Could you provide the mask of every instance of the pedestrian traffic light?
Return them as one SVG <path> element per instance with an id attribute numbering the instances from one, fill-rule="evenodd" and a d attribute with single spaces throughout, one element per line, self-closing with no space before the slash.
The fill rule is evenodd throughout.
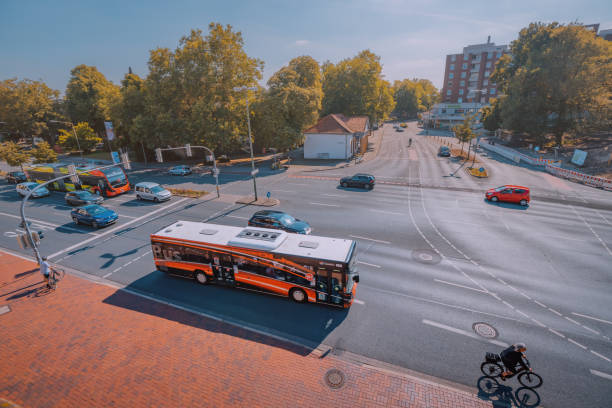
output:
<path id="1" fill-rule="evenodd" d="M 126 152 L 122 153 L 121 154 L 121 160 L 123 165 L 126 170 L 130 170 L 131 169 L 131 165 L 129 160 L 128 153 Z"/>
<path id="2" fill-rule="evenodd" d="M 161 148 L 156 148 L 155 151 L 156 161 L 160 163 L 163 163 L 163 160 Z"/>
<path id="3" fill-rule="evenodd" d="M 186 144 L 185 146 L 186 152 L 186 156 L 188 157 L 192 157 L 192 152 L 190 144 Z"/>

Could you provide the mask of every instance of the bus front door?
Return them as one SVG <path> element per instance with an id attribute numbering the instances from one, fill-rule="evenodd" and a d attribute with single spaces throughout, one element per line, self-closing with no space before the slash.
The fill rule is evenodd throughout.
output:
<path id="1" fill-rule="evenodd" d="M 317 302 L 326 303 L 338 305 L 342 305 L 342 272 L 335 270 L 327 270 L 323 268 L 319 268 L 317 271 L 317 280 L 316 284 L 317 296 Z"/>
<path id="2" fill-rule="evenodd" d="M 231 259 L 224 259 L 223 256 L 220 260 L 218 257 L 214 257 L 212 267 L 215 278 L 216 281 L 230 286 L 235 286 L 235 275 L 234 277 L 235 270 L 234 266 L 231 261 Z"/>

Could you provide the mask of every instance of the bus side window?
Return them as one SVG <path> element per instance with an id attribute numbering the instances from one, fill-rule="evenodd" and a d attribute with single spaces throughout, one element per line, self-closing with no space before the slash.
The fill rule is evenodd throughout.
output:
<path id="1" fill-rule="evenodd" d="M 343 273 L 334 271 L 333 273 L 332 271 L 332 282 L 333 288 L 337 288 L 338 291 L 341 291 L 343 287 L 342 274 Z"/>
<path id="2" fill-rule="evenodd" d="M 152 245 L 152 250 L 154 257 L 154 258 L 159 259 L 163 258 L 163 256 L 162 249 L 160 245 L 154 244 L 156 245 Z"/>

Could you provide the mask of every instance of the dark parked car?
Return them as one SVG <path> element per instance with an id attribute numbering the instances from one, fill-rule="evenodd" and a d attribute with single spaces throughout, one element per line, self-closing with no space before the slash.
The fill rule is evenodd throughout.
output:
<path id="1" fill-rule="evenodd" d="M 340 185 L 343 187 L 359 187 L 371 190 L 375 184 L 375 176 L 368 174 L 359 173 L 349 177 L 345 177 L 340 180 Z"/>
<path id="2" fill-rule="evenodd" d="M 73 191 L 66 193 L 65 198 L 66 203 L 70 205 L 76 205 L 99 204 L 105 200 L 101 196 L 95 195 L 89 192 L 90 191 L 81 190 L 79 191 Z"/>
<path id="3" fill-rule="evenodd" d="M 8 184 L 16 184 L 24 182 L 28 181 L 27 180 L 26 174 L 20 171 L 16 171 L 14 172 L 9 172 L 6 177 Z"/>
<path id="4" fill-rule="evenodd" d="M 281 211 L 267 210 L 263 210 L 255 213 L 248 222 L 249 226 L 278 229 L 293 233 L 304 234 L 310 234 L 312 230 L 309 224 Z"/>
<path id="5" fill-rule="evenodd" d="M 77 224 L 81 223 L 90 225 L 95 228 L 112 224 L 118 219 L 118 214 L 114 211 L 96 204 L 93 204 L 73 209 L 71 213 L 72 220 Z"/>
<path id="6" fill-rule="evenodd" d="M 449 157 L 451 156 L 451 152 L 449 147 L 447 146 L 442 146 L 439 148 L 438 155 L 439 156 L 445 157 Z"/>

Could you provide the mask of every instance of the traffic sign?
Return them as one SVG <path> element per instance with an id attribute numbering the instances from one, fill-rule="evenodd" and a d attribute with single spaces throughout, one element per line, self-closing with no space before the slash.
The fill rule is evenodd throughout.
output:
<path id="1" fill-rule="evenodd" d="M 220 172 L 221 171 L 217 168 L 213 168 L 212 171 L 213 176 L 218 176 Z"/>
<path id="2" fill-rule="evenodd" d="M 480 171 L 481 173 L 485 171 L 484 167 L 480 167 L 479 169 L 479 173 Z"/>
<path id="3" fill-rule="evenodd" d="M 253 176 L 254 176 L 259 173 L 259 170 L 260 169 L 256 168 L 254 169 L 249 173 Z"/>

